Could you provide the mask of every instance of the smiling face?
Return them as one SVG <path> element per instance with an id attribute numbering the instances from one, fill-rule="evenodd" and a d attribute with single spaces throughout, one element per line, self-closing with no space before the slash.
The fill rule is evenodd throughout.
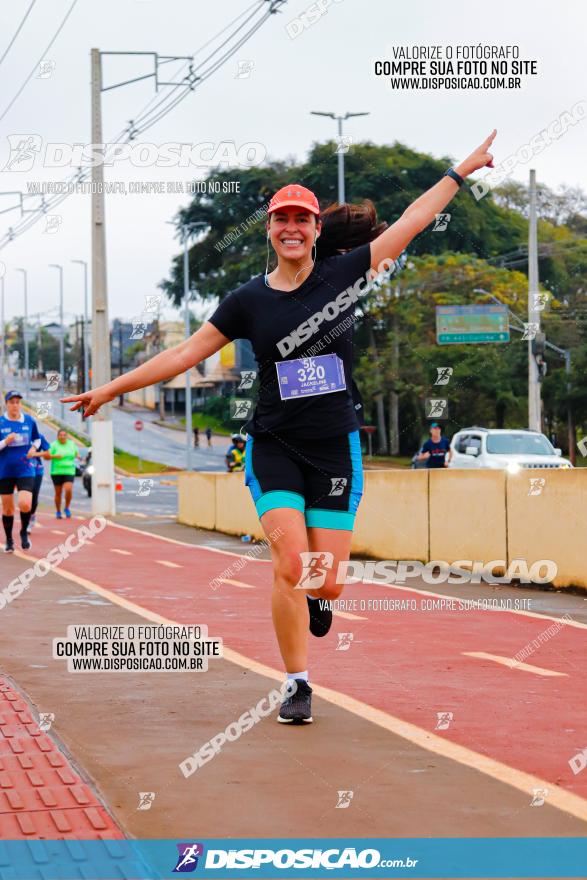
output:
<path id="1" fill-rule="evenodd" d="M 13 397 L 6 402 L 6 406 L 8 418 L 12 420 L 19 420 L 21 413 L 21 398 L 17 397 Z"/>
<path id="2" fill-rule="evenodd" d="M 288 207 L 271 213 L 267 227 L 272 247 L 279 258 L 298 261 L 310 258 L 315 236 L 320 234 L 321 222 L 316 223 L 316 215 L 309 211 L 294 207 Z"/>
<path id="3" fill-rule="evenodd" d="M 64 430 L 60 430 L 57 435 L 57 438 L 59 442 L 63 444 L 66 443 L 67 439 L 67 432 Z"/>

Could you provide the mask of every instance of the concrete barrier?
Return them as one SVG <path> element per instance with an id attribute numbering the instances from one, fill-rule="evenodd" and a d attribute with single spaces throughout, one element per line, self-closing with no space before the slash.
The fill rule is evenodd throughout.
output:
<path id="1" fill-rule="evenodd" d="M 213 472 L 192 472 L 178 474 L 178 521 L 188 525 L 213 530 L 217 528 L 216 521 L 216 498 L 217 474 Z"/>
<path id="2" fill-rule="evenodd" d="M 429 470 L 374 470 L 365 472 L 364 494 L 358 511 L 352 546 L 352 552 L 383 559 L 406 559 L 428 561 L 429 544 L 428 513 L 428 486 Z"/>
<path id="3" fill-rule="evenodd" d="M 505 471 L 497 470 L 465 469 L 444 469 L 430 469 L 429 498 L 430 552 L 429 560 L 438 559 L 452 562 L 458 560 L 507 560 Z"/>
<path id="4" fill-rule="evenodd" d="M 525 558 L 529 565 L 539 559 L 549 559 L 554 561 L 559 569 L 555 582 L 558 587 L 579 586 L 587 589 L 587 469 L 523 470 L 515 475 L 508 475 L 507 484 L 508 552 L 509 558 Z M 529 480 L 544 479 L 544 485 L 536 484 L 532 487 Z M 533 489 L 538 494 L 528 494 Z"/>
<path id="5" fill-rule="evenodd" d="M 249 489 L 245 485 L 243 472 L 227 473 L 217 473 L 216 492 L 216 528 L 225 533 L 237 535 L 248 534 L 258 539 L 264 537 L 264 532 L 259 522 Z"/>
<path id="6" fill-rule="evenodd" d="M 467 559 L 480 561 L 525 559 L 529 567 L 539 559 L 553 560 L 559 570 L 553 584 L 559 587 L 577 586 L 587 589 L 587 553 L 585 549 L 587 529 L 587 469 L 559 470 L 523 470 L 515 475 L 489 470 L 390 470 L 365 471 L 365 492 L 358 513 L 352 546 L 353 554 L 376 559 L 432 561 L 443 560 L 449 563 Z M 242 473 L 191 473 L 178 476 L 179 522 L 236 535 L 249 534 L 258 539 L 265 537 Z M 534 484 L 534 494 L 530 494 L 531 480 L 543 480 L 544 484 Z"/>

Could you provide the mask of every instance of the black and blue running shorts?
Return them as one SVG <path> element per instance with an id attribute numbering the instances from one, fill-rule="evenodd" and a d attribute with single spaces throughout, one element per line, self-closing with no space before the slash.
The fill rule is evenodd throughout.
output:
<path id="1" fill-rule="evenodd" d="M 276 435 L 247 436 L 244 483 L 249 487 L 259 518 L 269 510 L 279 508 L 292 508 L 304 513 L 306 526 L 352 531 L 356 514 L 363 491 L 363 474 L 359 431 L 354 431 L 340 436 L 307 440 L 288 440 Z"/>

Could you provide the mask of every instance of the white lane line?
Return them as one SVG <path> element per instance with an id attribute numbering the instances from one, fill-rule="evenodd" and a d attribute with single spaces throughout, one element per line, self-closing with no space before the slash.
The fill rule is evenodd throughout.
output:
<path id="1" fill-rule="evenodd" d="M 181 568 L 182 566 L 176 563 L 170 562 L 172 561 L 162 560 L 155 560 L 157 563 L 170 568 Z"/>
<path id="2" fill-rule="evenodd" d="M 127 556 L 133 555 L 134 554 L 130 551 L 125 550 L 117 548 L 109 548 L 111 552 L 116 553 Z"/>
<path id="3" fill-rule="evenodd" d="M 221 578 L 223 579 L 219 579 L 221 583 L 231 584 L 240 588 L 255 589 L 255 585 L 253 585 L 237 580 L 225 578 Z"/>
<path id="4" fill-rule="evenodd" d="M 545 677 L 568 677 L 567 673 L 560 672 L 524 663 L 519 662 L 511 658 L 484 652 L 462 652 L 463 655 L 479 659 L 485 659 L 505 666 Z"/>

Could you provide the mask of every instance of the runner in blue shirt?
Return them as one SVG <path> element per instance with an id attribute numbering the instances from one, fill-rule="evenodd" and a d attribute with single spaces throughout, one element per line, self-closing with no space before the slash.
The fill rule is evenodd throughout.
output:
<path id="1" fill-rule="evenodd" d="M 36 512 L 41 488 L 44 475 L 44 466 L 43 459 L 50 459 L 50 455 L 46 453 L 50 449 L 50 445 L 45 436 L 41 434 L 39 439 L 35 440 L 27 456 L 31 459 L 35 470 L 34 484 L 31 511 L 31 516 L 28 529 L 29 534 L 36 521 Z"/>
<path id="2" fill-rule="evenodd" d="M 2 505 L 2 518 L 6 539 L 5 552 L 14 552 L 13 532 L 14 516 L 14 490 L 18 491 L 18 504 L 21 524 L 20 535 L 22 549 L 30 549 L 31 543 L 27 533 L 30 519 L 34 487 L 35 467 L 32 461 L 27 455 L 34 441 L 41 438 L 35 419 L 21 411 L 22 395 L 17 391 L 7 391 L 5 396 L 6 410 L 0 418 L 0 493 Z"/>

